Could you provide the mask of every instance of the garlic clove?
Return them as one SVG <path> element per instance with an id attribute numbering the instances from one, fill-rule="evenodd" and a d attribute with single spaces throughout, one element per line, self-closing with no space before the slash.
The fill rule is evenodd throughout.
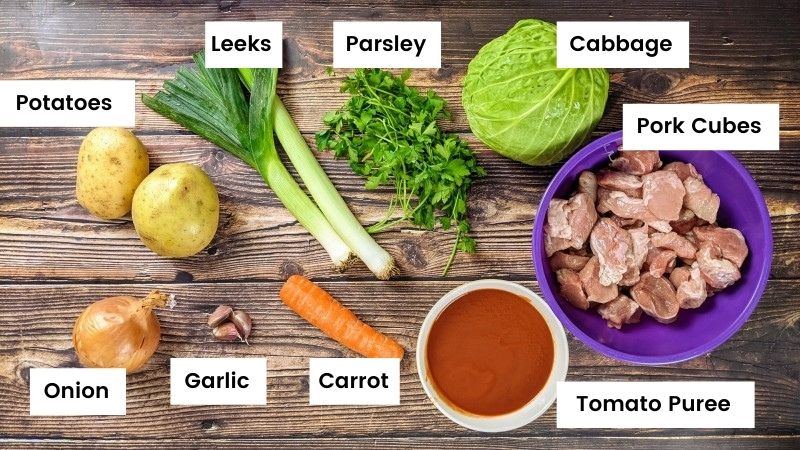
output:
<path id="1" fill-rule="evenodd" d="M 243 311 L 237 310 L 233 312 L 231 317 L 231 321 L 235 326 L 237 330 L 242 337 L 245 342 L 249 344 L 248 339 L 251 333 L 252 327 L 252 320 L 250 316 Z"/>
<path id="2" fill-rule="evenodd" d="M 214 328 L 212 331 L 213 336 L 217 339 L 223 341 L 234 341 L 238 339 L 240 340 L 242 339 L 235 325 L 231 322 L 227 322 Z"/>
<path id="3" fill-rule="evenodd" d="M 220 305 L 209 315 L 208 320 L 208 327 L 214 328 L 218 326 L 229 319 L 233 311 L 231 307 L 227 305 Z"/>

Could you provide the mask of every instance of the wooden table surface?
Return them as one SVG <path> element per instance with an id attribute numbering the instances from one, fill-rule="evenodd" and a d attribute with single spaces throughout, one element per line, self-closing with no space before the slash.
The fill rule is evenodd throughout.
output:
<path id="1" fill-rule="evenodd" d="M 152 166 L 183 160 L 202 166 L 214 180 L 222 199 L 219 231 L 208 249 L 189 259 L 162 259 L 145 248 L 137 238 L 129 218 L 104 222 L 91 216 L 76 203 L 74 188 L 77 149 L 87 129 L 1 129 L 0 137 L 0 448 L 21 448 L 43 443 L 71 448 L 117 445 L 146 448 L 223 446 L 274 446 L 483 447 L 613 447 L 635 445 L 664 448 L 697 446 L 800 447 L 800 191 L 800 9 L 797 2 L 736 2 L 736 8 L 725 2 L 574 2 L 436 2 L 431 6 L 393 6 L 378 0 L 362 6 L 354 2 L 176 1 L 3 0 L 0 4 L 0 79 L 136 79 L 138 92 L 152 93 L 202 46 L 205 20 L 280 20 L 284 24 L 285 60 L 278 91 L 309 141 L 323 114 L 346 100 L 338 91 L 342 73 L 330 77 L 332 20 L 442 20 L 442 69 L 414 71 L 410 84 L 434 89 L 448 100 L 455 117 L 446 127 L 467 137 L 490 175 L 473 186 L 469 207 L 480 252 L 473 256 L 460 256 L 447 278 L 439 276 L 453 236 L 442 232 L 417 234 L 394 230 L 376 238 L 395 257 L 403 273 L 388 283 L 376 281 L 362 265 L 343 274 L 333 273 L 323 250 L 282 207 L 253 170 L 227 154 L 150 111 L 137 100 L 137 134 L 149 150 Z M 622 104 L 628 102 L 768 102 L 781 104 L 781 152 L 737 152 L 762 189 L 772 217 L 775 253 L 769 285 L 756 311 L 739 332 L 712 353 L 684 363 L 658 367 L 633 366 L 599 355 L 570 335 L 570 380 L 754 380 L 756 384 L 756 429 L 628 430 L 557 430 L 554 407 L 534 423 L 511 432 L 488 436 L 457 427 L 435 409 L 418 383 L 413 351 L 418 330 L 429 308 L 442 294 L 468 280 L 493 277 L 507 279 L 538 289 L 530 258 L 530 233 L 540 196 L 558 167 L 534 168 L 507 160 L 489 151 L 470 134 L 460 102 L 460 83 L 469 61 L 481 46 L 525 17 L 559 20 L 689 20 L 691 24 L 691 68 L 682 70 L 613 70 L 606 113 L 594 136 L 620 129 Z M 28 374 L 31 367 L 77 367 L 70 336 L 74 319 L 86 304 L 112 294 L 142 294 L 155 287 L 177 294 L 177 308 L 159 313 L 163 330 L 161 346 L 144 371 L 128 376 L 128 414 L 124 417 L 33 418 L 28 416 Z M 409 351 L 401 366 L 401 405 L 396 407 L 313 407 L 308 405 L 307 358 L 354 356 L 288 311 L 275 295 L 284 278 L 300 272 L 320 283 L 367 322 L 397 339 Z M 169 357 L 267 356 L 269 367 L 267 407 L 178 407 L 169 405 Z M 368 192 L 345 164 L 322 155 L 321 163 L 363 224 L 380 219 L 390 193 Z M 256 323 L 250 346 L 214 342 L 203 324 L 206 313 L 219 303 L 229 303 L 251 312 Z"/>

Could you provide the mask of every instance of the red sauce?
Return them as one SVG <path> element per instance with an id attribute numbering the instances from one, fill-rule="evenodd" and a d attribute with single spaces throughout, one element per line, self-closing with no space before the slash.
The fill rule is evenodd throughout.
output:
<path id="1" fill-rule="evenodd" d="M 448 306 L 433 323 L 427 344 L 427 366 L 429 377 L 438 393 L 454 407 L 475 415 L 491 416 L 509 413 L 521 408 L 541 391 L 550 375 L 554 361 L 554 345 L 551 333 L 542 315 L 526 300 L 512 293 L 495 289 L 484 289 L 467 293 Z"/>

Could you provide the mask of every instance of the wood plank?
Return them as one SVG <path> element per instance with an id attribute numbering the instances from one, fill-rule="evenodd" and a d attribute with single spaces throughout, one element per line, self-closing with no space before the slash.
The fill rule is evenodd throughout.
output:
<path id="1" fill-rule="evenodd" d="M 250 283 L 176 284 L 165 287 L 179 299 L 176 308 L 159 312 L 163 332 L 161 346 L 144 371 L 128 376 L 128 415 L 124 417 L 74 417 L 65 428 L 62 418 L 28 417 L 27 376 L 30 367 L 74 367 L 77 363 L 71 344 L 72 322 L 85 305 L 106 295 L 142 295 L 157 285 L 20 285 L 0 287 L 5 303 L 0 315 L 0 398 L 4 398 L 0 414 L 0 436 L 19 437 L 130 439 L 145 438 L 179 438 L 199 433 L 203 438 L 234 438 L 371 436 L 396 437 L 424 435 L 445 437 L 451 433 L 470 438 L 481 435 L 460 429 L 439 414 L 423 393 L 416 374 L 414 349 L 418 328 L 433 303 L 460 281 L 415 282 L 362 282 L 355 288 L 351 281 L 320 283 L 368 323 L 398 340 L 408 352 L 401 365 L 401 407 L 313 407 L 308 405 L 307 358 L 354 356 L 289 311 L 277 298 L 278 282 Z M 800 343 L 800 297 L 796 296 L 798 281 L 771 281 L 763 300 L 743 329 L 713 353 L 684 363 L 660 367 L 633 366 L 607 359 L 569 336 L 571 362 L 568 380 L 754 380 L 756 384 L 756 429 L 758 434 L 796 434 L 800 420 L 798 407 L 800 388 L 800 354 L 795 351 Z M 169 357 L 210 357 L 263 355 L 269 359 L 269 404 L 265 407 L 169 407 Z M 214 342 L 205 326 L 205 314 L 221 303 L 229 303 L 252 314 L 255 326 L 250 345 Z M 533 424 L 511 432 L 507 436 L 556 437 L 581 436 L 670 436 L 675 430 L 556 430 L 553 407 Z M 748 434 L 754 430 L 681 430 L 681 435 L 711 435 Z M 536 290 L 535 282 L 523 283 Z"/>
<path id="2" fill-rule="evenodd" d="M 509 436 L 433 437 L 421 435 L 395 438 L 379 437 L 333 437 L 257 439 L 206 439 L 201 437 L 170 440 L 169 448 L 214 449 L 233 447 L 241 450 L 271 448 L 293 449 L 324 448 L 369 448 L 388 449 L 433 448 L 482 449 L 487 447 L 487 439 L 491 439 L 491 448 L 500 450 L 505 449 L 510 450 L 530 448 L 563 448 L 567 449 L 584 448 L 590 442 L 593 449 L 610 449 L 627 448 L 668 450 L 703 449 L 714 447 L 751 449 L 756 448 L 785 449 L 796 449 L 800 444 L 800 436 L 759 436 L 755 435 L 715 437 L 696 436 L 644 437 L 600 436 L 589 437 L 519 437 Z M 151 440 L 109 439 L 104 440 L 88 439 L 0 439 L 0 445 L 9 450 L 28 449 L 32 446 L 50 446 L 66 449 L 79 449 L 115 447 L 144 449 L 164 449 L 164 442 Z"/>
<path id="3" fill-rule="evenodd" d="M 141 136 L 151 155 L 153 167 L 168 162 L 185 161 L 200 165 L 210 174 L 220 193 L 222 210 L 219 230 L 209 249 L 194 257 L 182 259 L 160 258 L 141 244 L 128 218 L 108 222 L 95 218 L 78 205 L 74 195 L 75 167 L 80 136 L 51 138 L 0 138 L 0 243 L 0 280 L 13 281 L 47 280 L 132 281 L 200 281 L 246 279 L 278 280 L 298 271 L 316 277 L 372 278 L 360 262 L 343 275 L 334 274 L 322 249 L 277 200 L 254 171 L 235 158 L 194 136 Z M 558 167 L 534 168 L 502 158 L 466 135 L 490 175 L 476 183 L 470 195 L 470 215 L 480 250 L 474 255 L 460 255 L 449 276 L 458 278 L 491 277 L 533 279 L 530 250 L 531 228 L 540 197 Z M 785 141 L 790 150 L 775 152 L 740 152 L 736 154 L 752 172 L 764 192 L 773 217 L 774 249 L 773 278 L 800 278 L 800 243 L 793 237 L 800 218 L 800 137 Z M 399 262 L 402 277 L 438 277 L 447 258 L 454 234 L 448 232 L 411 233 L 393 229 L 376 237 Z M 365 191 L 362 180 L 351 172 L 345 161 L 335 161 L 327 153 L 320 157 L 324 168 L 362 223 L 374 223 L 382 218 L 391 195 L 390 191 Z M 775 171 L 778 164 L 786 170 Z"/>

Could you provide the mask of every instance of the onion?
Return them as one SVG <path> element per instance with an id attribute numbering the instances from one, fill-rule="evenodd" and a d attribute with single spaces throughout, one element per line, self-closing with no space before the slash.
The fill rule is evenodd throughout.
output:
<path id="1" fill-rule="evenodd" d="M 160 324 L 152 308 L 166 306 L 173 297 L 154 290 L 142 299 L 126 296 L 114 296 L 97 301 L 86 308 L 77 319 L 73 331 L 73 343 L 80 362 L 84 367 L 101 368 L 125 368 L 128 373 L 137 371 L 152 357 L 160 341 Z"/>

